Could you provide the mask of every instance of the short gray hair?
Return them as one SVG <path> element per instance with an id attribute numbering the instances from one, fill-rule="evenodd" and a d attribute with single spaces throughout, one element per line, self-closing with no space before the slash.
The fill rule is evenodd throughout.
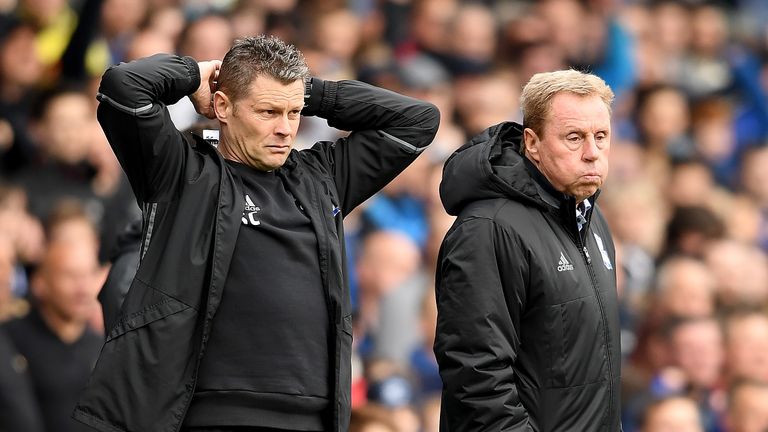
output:
<path id="1" fill-rule="evenodd" d="M 552 98 L 559 93 L 571 93 L 583 97 L 597 95 L 602 99 L 610 112 L 614 94 L 608 85 L 598 76 L 571 69 L 551 72 L 539 73 L 535 74 L 523 88 L 520 99 L 524 126 L 531 129 L 538 135 L 542 135 L 544 125 L 549 114 Z"/>
<path id="2" fill-rule="evenodd" d="M 294 46 L 289 44 L 274 36 L 261 35 L 254 37 L 248 37 L 237 40 L 224 57 L 218 78 L 218 90 L 220 90 L 233 100 L 237 100 L 247 95 L 251 84 L 259 76 L 266 76 L 274 79 L 284 84 L 289 84 L 298 80 L 303 80 L 309 77 L 309 69 L 302 53 Z"/>

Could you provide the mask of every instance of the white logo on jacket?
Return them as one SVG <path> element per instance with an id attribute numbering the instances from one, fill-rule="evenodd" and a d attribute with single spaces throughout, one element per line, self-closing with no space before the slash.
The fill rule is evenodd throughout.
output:
<path id="1" fill-rule="evenodd" d="M 601 253 L 601 255 L 604 265 L 608 270 L 612 270 L 613 266 L 610 260 L 610 258 L 601 238 L 597 233 L 593 233 L 595 239 L 599 249 Z"/>
<path id="2" fill-rule="evenodd" d="M 565 256 L 563 252 L 561 252 L 560 258 L 558 264 L 557 270 L 560 272 L 566 271 L 570 271 L 574 270 L 574 266 L 571 264 L 569 262 Z"/>
<path id="3" fill-rule="evenodd" d="M 245 205 L 242 218 L 242 223 L 245 225 L 251 225 L 256 226 L 260 225 L 260 221 L 256 219 L 256 215 L 261 209 L 255 205 L 247 193 L 245 196 Z"/>

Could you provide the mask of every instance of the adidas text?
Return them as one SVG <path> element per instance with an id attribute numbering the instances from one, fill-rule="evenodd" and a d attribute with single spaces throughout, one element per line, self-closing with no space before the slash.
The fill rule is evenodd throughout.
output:
<path id="1" fill-rule="evenodd" d="M 558 263 L 557 271 L 561 272 L 566 271 L 570 271 L 574 270 L 574 266 L 568 262 L 568 261 L 562 252 Z"/>

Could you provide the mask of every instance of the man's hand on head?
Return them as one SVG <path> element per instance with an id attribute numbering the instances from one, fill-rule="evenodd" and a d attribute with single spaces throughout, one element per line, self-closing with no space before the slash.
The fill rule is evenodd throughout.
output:
<path id="1" fill-rule="evenodd" d="M 216 82 L 222 62 L 219 60 L 198 62 L 200 73 L 200 85 L 196 91 L 189 96 L 195 109 L 199 114 L 211 119 L 215 119 L 216 117 L 213 107 L 213 94 L 216 90 Z"/>

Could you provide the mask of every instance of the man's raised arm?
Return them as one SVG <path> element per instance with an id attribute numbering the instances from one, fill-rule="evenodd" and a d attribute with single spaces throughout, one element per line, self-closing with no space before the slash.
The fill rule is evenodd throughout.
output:
<path id="1" fill-rule="evenodd" d="M 138 199 L 142 202 L 163 200 L 164 192 L 173 190 L 184 169 L 184 154 L 188 150 L 180 133 L 173 124 L 166 110 L 167 105 L 175 103 L 184 96 L 190 96 L 201 114 L 209 115 L 210 103 L 202 106 L 201 99 L 207 94 L 210 99 L 210 81 L 218 68 L 218 62 L 203 62 L 199 64 L 192 58 L 161 54 L 111 67 L 103 75 L 97 97 L 99 101 L 98 119 L 116 155 L 128 177 Z M 201 71 L 205 79 L 201 81 Z"/>
<path id="2" fill-rule="evenodd" d="M 345 214 L 387 184 L 423 151 L 434 139 L 440 120 L 440 113 L 433 104 L 357 81 L 324 81 L 313 77 L 303 115 L 315 115 L 327 119 L 330 126 L 352 133 L 326 149 L 326 154 L 330 161 L 341 201 L 342 210 Z"/>

